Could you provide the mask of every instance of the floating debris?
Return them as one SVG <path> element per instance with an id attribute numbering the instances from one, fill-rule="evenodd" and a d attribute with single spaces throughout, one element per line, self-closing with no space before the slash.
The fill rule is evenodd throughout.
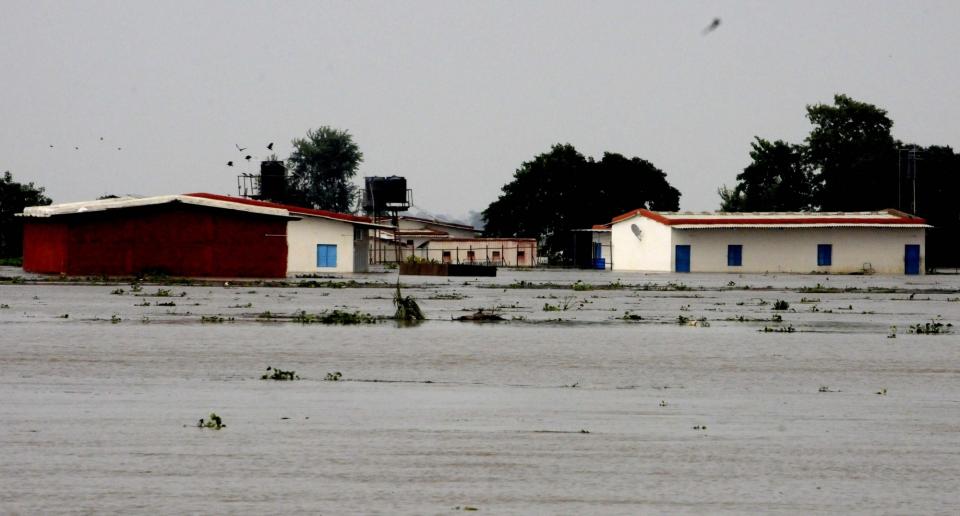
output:
<path id="1" fill-rule="evenodd" d="M 476 312 L 469 315 L 464 315 L 455 319 L 458 321 L 489 322 L 490 321 L 503 321 L 506 319 L 495 313 L 487 311 L 485 312 L 483 308 L 481 308 Z"/>

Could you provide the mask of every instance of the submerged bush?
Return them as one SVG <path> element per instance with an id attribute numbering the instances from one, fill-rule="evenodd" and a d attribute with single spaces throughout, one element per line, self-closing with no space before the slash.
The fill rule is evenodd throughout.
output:
<path id="1" fill-rule="evenodd" d="M 222 423 L 222 419 L 218 415 L 214 413 L 210 413 L 208 418 L 205 422 L 204 418 L 200 418 L 197 426 L 200 428 L 208 428 L 212 429 L 219 430 L 226 427 L 226 425 Z"/>
<path id="2" fill-rule="evenodd" d="M 394 319 L 402 321 L 417 321 L 424 320 L 425 318 L 419 306 L 413 298 L 409 296 L 404 297 L 401 293 L 399 280 L 396 285 L 393 301 L 396 308 Z"/>
<path id="3" fill-rule="evenodd" d="M 293 370 L 287 371 L 282 370 L 268 366 L 266 369 L 268 373 L 261 375 L 261 380 L 289 381 L 295 380 L 299 380 L 300 378 Z"/>

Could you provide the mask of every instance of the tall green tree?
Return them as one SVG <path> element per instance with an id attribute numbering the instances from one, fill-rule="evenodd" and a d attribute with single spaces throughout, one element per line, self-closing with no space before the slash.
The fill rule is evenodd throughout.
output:
<path id="1" fill-rule="evenodd" d="M 22 212 L 25 207 L 51 204 L 51 200 L 44 195 L 44 188 L 30 183 L 22 184 L 14 181 L 11 173 L 7 170 L 0 178 L 0 258 L 17 258 L 22 256 L 23 232 L 22 219 L 14 215 Z"/>
<path id="2" fill-rule="evenodd" d="M 815 206 L 814 191 L 814 177 L 811 165 L 806 160 L 804 146 L 791 144 L 781 140 L 773 142 L 757 137 L 751 144 L 751 163 L 737 176 L 738 184 L 731 190 L 724 186 L 720 190 L 722 211 L 799 211 L 810 210 Z"/>
<path id="3" fill-rule="evenodd" d="M 563 261 L 562 252 L 570 246 L 570 230 L 588 228 L 595 224 L 607 222 L 614 216 L 641 207 L 660 210 L 678 210 L 680 193 L 667 182 L 665 174 L 649 162 L 639 158 L 627 158 L 617 153 L 605 153 L 600 161 L 585 157 L 569 144 L 556 144 L 548 151 L 524 163 L 517 169 L 511 182 L 503 186 L 501 196 L 482 212 L 486 236 L 505 237 L 535 237 L 541 242 L 541 251 L 553 259 Z"/>
<path id="4" fill-rule="evenodd" d="M 897 153 L 895 141 L 891 134 L 893 123 L 884 110 L 873 105 L 855 100 L 845 95 L 839 94 L 834 96 L 834 105 L 818 104 L 807 106 L 807 117 L 814 126 L 806 140 L 808 162 L 817 172 L 816 203 L 823 211 L 856 211 L 881 209 L 897 206 Z"/>
<path id="5" fill-rule="evenodd" d="M 352 181 L 364 157 L 348 131 L 324 126 L 314 130 L 308 130 L 305 138 L 297 138 L 292 141 L 294 149 L 287 162 L 290 175 L 288 186 L 288 194 L 291 202 L 314 208 L 342 212 L 351 212 L 358 187 Z"/>

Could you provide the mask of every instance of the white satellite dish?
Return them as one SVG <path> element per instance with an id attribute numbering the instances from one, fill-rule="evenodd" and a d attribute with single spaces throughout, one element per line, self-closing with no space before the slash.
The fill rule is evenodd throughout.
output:
<path id="1" fill-rule="evenodd" d="M 631 230 L 638 240 L 639 241 L 643 240 L 642 239 L 642 232 L 640 228 L 635 224 L 631 224 L 630 229 L 631 227 Z"/>

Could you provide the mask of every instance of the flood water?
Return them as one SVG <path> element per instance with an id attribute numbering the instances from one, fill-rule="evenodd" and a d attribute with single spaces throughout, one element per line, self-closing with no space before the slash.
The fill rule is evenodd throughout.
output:
<path id="1" fill-rule="evenodd" d="M 664 275 L 577 271 L 500 271 L 497 278 L 402 277 L 404 295 L 415 297 L 429 320 L 405 327 L 389 321 L 356 325 L 303 324 L 264 316 L 341 310 L 391 316 L 396 273 L 347 276 L 353 288 L 268 287 L 234 283 L 193 286 L 143 284 L 138 293 L 128 284 L 58 284 L 51 282 L 0 282 L 0 513 L 274 513 L 451 514 L 468 508 L 491 514 L 955 514 L 960 502 L 960 282 L 959 276 Z M 481 308 L 501 314 L 506 321 L 478 324 L 452 320 Z M 296 371 L 299 381 L 260 380 L 268 365 Z M 215 411 L 227 426 L 220 430 L 197 428 L 197 421 Z M 941 334 L 911 334 L 911 325 L 928 323 Z M 22 274 L 18 269 L 1 268 L 0 277 Z M 787 310 L 773 310 L 777 299 L 790 303 Z M 343 373 L 339 381 L 324 380 L 332 372 Z"/>

